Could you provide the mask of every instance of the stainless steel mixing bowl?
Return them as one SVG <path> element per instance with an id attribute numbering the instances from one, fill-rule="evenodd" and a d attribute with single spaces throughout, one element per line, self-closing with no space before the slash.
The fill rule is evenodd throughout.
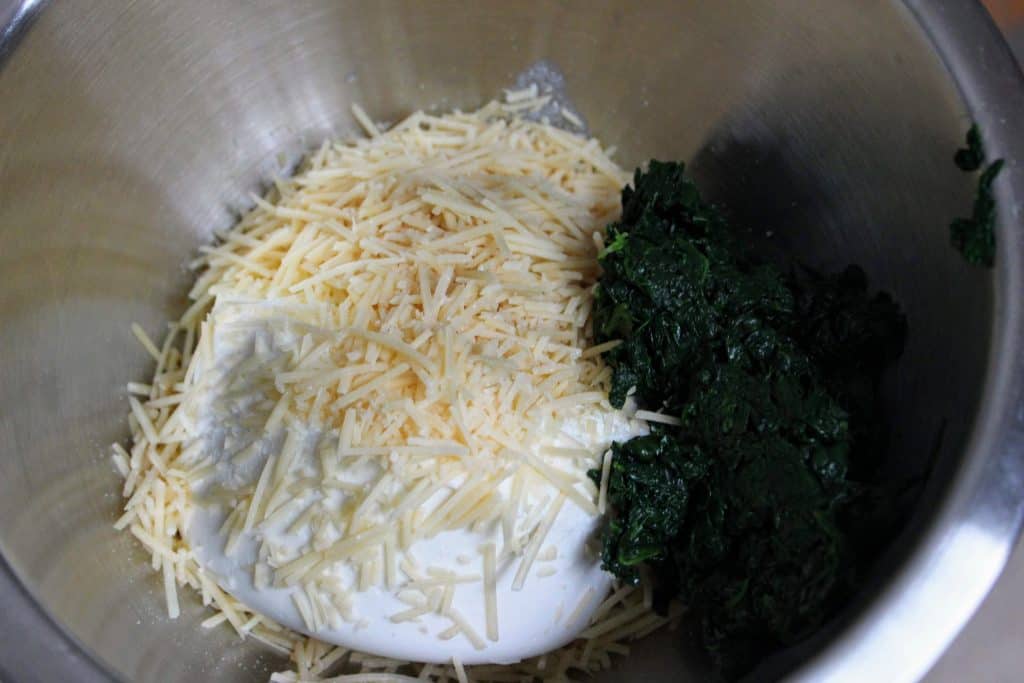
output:
<path id="1" fill-rule="evenodd" d="M 352 133 L 349 104 L 358 101 L 378 119 L 392 120 L 416 108 L 471 107 L 499 94 L 521 70 L 544 58 L 566 73 L 570 95 L 595 132 L 631 165 L 651 157 L 689 159 L 704 188 L 746 220 L 775 233 L 771 241 L 820 266 L 865 263 L 874 284 L 892 290 L 910 314 L 910 345 L 886 393 L 897 426 L 893 445 L 894 477 L 921 472 L 934 453 L 937 465 L 914 519 L 856 603 L 815 641 L 767 666 L 764 677 L 788 671 L 802 680 L 910 681 L 923 673 L 977 606 L 1002 567 L 1020 522 L 1023 429 L 1024 177 L 1024 87 L 1009 52 L 979 5 L 961 0 L 711 1 L 275 3 L 70 0 L 0 2 L 0 557 L 0 677 L 9 682 L 256 680 L 281 662 L 252 642 L 240 642 L 225 629 L 201 630 L 202 608 L 190 598 L 176 622 L 165 619 L 159 586 L 135 543 L 110 528 L 121 503 L 107 445 L 126 436 L 123 384 L 152 370 L 128 329 L 133 320 L 154 331 L 182 311 L 188 276 L 182 266 L 215 229 L 229 227 L 249 192 L 321 138 Z M 998 265 L 993 271 L 967 266 L 948 245 L 947 222 L 969 210 L 973 180 L 954 170 L 950 154 L 973 118 L 982 125 L 990 151 L 1010 162 L 997 184 L 1000 213 Z M 685 659 L 673 638 L 640 644 L 612 679 L 678 680 Z"/>

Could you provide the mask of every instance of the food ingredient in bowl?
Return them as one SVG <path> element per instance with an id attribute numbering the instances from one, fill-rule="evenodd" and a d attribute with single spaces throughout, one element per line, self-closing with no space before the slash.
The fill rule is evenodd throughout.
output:
<path id="1" fill-rule="evenodd" d="M 995 226 L 997 217 L 996 206 L 992 185 L 1002 169 L 1004 163 L 1003 159 L 997 159 L 986 166 L 979 176 L 971 217 L 955 219 L 950 226 L 950 238 L 953 245 L 969 263 L 989 267 L 994 265 L 996 247 Z M 957 151 L 954 158 L 957 167 L 966 172 L 973 172 L 982 168 L 986 157 L 979 127 L 974 123 L 966 135 L 966 146 Z"/>
<path id="2" fill-rule="evenodd" d="M 323 145 L 291 179 L 283 180 L 216 246 L 205 248 L 190 307 L 160 348 L 148 341 L 158 367 L 151 384 L 131 387 L 133 447 L 115 454 L 129 500 L 118 527 L 130 529 L 153 552 L 153 566 L 163 572 L 171 616 L 177 614 L 177 582 L 190 584 L 221 610 L 207 625 L 227 622 L 238 632 L 290 650 L 302 677 L 347 664 L 370 671 L 393 670 L 406 662 L 348 651 L 362 641 L 380 653 L 382 639 L 397 645 L 430 642 L 434 654 L 398 653 L 436 662 L 418 673 L 449 676 L 460 663 L 526 658 L 500 674 L 551 677 L 607 666 L 623 640 L 666 624 L 671 616 L 651 613 L 652 592 L 627 586 L 608 594 L 609 580 L 584 542 L 602 504 L 601 486 L 587 478 L 610 441 L 644 431 L 642 416 L 619 413 L 606 401 L 611 373 L 591 343 L 590 313 L 604 226 L 619 215 L 618 191 L 627 178 L 598 143 L 519 116 L 533 106 L 530 92 L 473 113 L 439 117 L 418 113 L 385 132 L 357 109 L 370 139 Z M 551 631 L 526 639 L 504 615 L 517 609 L 516 592 L 538 589 L 552 597 L 538 606 Z M 298 633 L 336 638 L 346 646 L 335 649 Z M 495 671 L 469 666 L 469 675 L 484 681 Z M 374 627 L 381 639 L 359 640 Z"/>
<path id="3" fill-rule="evenodd" d="M 686 604 L 697 641 L 727 678 L 743 674 L 770 652 L 800 640 L 820 625 L 849 592 L 866 564 L 892 532 L 892 497 L 875 481 L 886 441 L 885 418 L 876 399 L 881 372 L 902 353 L 907 320 L 886 293 L 869 294 L 865 273 L 854 265 L 835 275 L 823 275 L 798 266 L 790 274 L 754 258 L 743 245 L 743 234 L 703 200 L 681 163 L 651 162 L 622 193 L 622 220 L 610 227 L 595 304 L 595 340 L 623 340 L 603 355 L 612 369 L 611 403 L 620 407 L 630 395 L 640 406 L 672 416 L 650 434 L 613 446 L 607 499 L 615 512 L 603 533 L 604 566 L 626 582 L 639 580 L 642 565 L 656 578 L 656 606 L 679 594 Z"/>

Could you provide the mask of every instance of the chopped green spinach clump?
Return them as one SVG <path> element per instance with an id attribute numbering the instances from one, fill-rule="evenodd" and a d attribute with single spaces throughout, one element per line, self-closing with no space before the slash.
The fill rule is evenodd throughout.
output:
<path id="1" fill-rule="evenodd" d="M 1003 159 L 998 159 L 989 164 L 980 174 L 971 217 L 967 218 L 957 218 L 950 224 L 950 237 L 953 245 L 969 263 L 991 267 L 994 263 L 996 244 L 995 240 L 996 206 L 992 185 L 1004 165 Z M 986 158 L 978 125 L 973 124 L 966 135 L 966 147 L 958 150 L 955 155 L 954 160 L 958 168 L 966 172 L 974 172 L 981 168 Z"/>
<path id="2" fill-rule="evenodd" d="M 860 567 L 863 545 L 876 542 L 883 505 L 875 504 L 872 482 L 887 437 L 876 394 L 882 370 L 903 352 L 906 318 L 887 293 L 870 294 L 864 272 L 854 265 L 833 276 L 799 268 L 788 274 L 755 258 L 744 248 L 743 237 L 700 194 L 680 163 L 651 162 L 622 193 L 622 220 L 610 226 L 595 302 L 595 341 L 623 340 L 603 356 L 613 372 L 609 401 L 618 408 L 631 396 L 639 407 L 672 415 L 682 421 L 679 427 L 656 427 L 649 435 L 614 444 L 608 498 L 614 512 L 603 530 L 603 566 L 626 582 L 637 582 L 642 565 L 655 582 L 658 606 L 679 594 L 699 643 L 725 677 L 741 675 L 774 650 L 795 643 L 821 624 L 850 588 Z"/>

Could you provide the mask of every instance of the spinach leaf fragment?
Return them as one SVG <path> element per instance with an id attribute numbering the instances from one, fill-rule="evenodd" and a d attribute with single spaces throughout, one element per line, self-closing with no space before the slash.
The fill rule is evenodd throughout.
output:
<path id="1" fill-rule="evenodd" d="M 967 218 L 956 218 L 950 225 L 950 238 L 952 244 L 970 264 L 993 267 L 996 247 L 995 226 L 997 216 L 995 199 L 992 187 L 994 181 L 1002 169 L 1004 163 L 1001 158 L 989 164 L 980 174 L 971 217 Z M 980 133 L 977 124 L 973 124 L 966 135 L 966 147 L 958 150 L 954 158 L 956 165 L 965 172 L 977 171 L 984 163 L 985 155 Z"/>
<path id="2" fill-rule="evenodd" d="M 721 674 L 729 679 L 747 672 L 766 655 L 803 638 L 819 626 L 854 585 L 867 555 L 886 538 L 891 519 L 875 519 L 886 509 L 884 491 L 873 484 L 886 438 L 885 420 L 876 400 L 881 372 L 903 352 L 906 317 L 887 293 L 870 294 L 865 273 L 854 265 L 833 276 L 798 267 L 787 273 L 757 260 L 744 247 L 738 233 L 716 208 L 704 202 L 682 163 L 651 162 L 622 193 L 623 218 L 609 227 L 609 247 L 599 256 L 603 271 L 595 297 L 594 330 L 597 343 L 619 338 L 623 342 L 603 355 L 613 372 L 609 400 L 620 408 L 631 395 L 638 406 L 678 416 L 680 427 L 655 426 L 651 434 L 613 445 L 608 497 L 613 512 L 603 530 L 603 566 L 626 582 L 638 582 L 642 566 L 655 581 L 656 606 L 664 607 L 675 594 L 686 604 L 695 637 Z"/>
<path id="3" fill-rule="evenodd" d="M 966 135 L 966 147 L 958 149 L 954 157 L 954 163 L 962 170 L 966 172 L 972 172 L 978 170 L 984 162 L 985 156 L 983 144 L 979 128 L 976 124 L 972 124 Z"/>

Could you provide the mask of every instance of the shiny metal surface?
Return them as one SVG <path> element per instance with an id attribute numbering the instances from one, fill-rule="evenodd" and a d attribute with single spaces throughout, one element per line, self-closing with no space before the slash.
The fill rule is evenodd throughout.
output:
<path id="1" fill-rule="evenodd" d="M 182 266 L 215 229 L 229 226 L 246 195 L 322 138 L 354 131 L 348 105 L 358 101 L 377 119 L 394 119 L 416 107 L 471 107 L 495 95 L 537 59 L 549 59 L 567 75 L 570 94 L 596 134 L 619 149 L 627 165 L 652 157 L 690 159 L 703 186 L 742 217 L 775 232 L 770 241 L 827 268 L 851 261 L 865 263 L 874 283 L 893 291 L 910 313 L 911 343 L 887 393 L 897 425 L 893 446 L 898 473 L 920 472 L 945 421 L 936 474 L 912 524 L 860 600 L 819 640 L 765 667 L 766 676 L 788 671 L 802 680 L 912 681 L 923 673 L 981 600 L 1004 563 L 1021 519 L 1024 245 L 1024 179 L 1016 162 L 1024 156 L 1024 93 L 1019 72 L 984 12 L 974 2 L 914 0 L 907 5 L 879 0 L 690 2 L 349 3 L 75 2 L 0 4 L 0 17 L 28 16 L 19 29 L 0 33 L 0 258 L 0 647 L 0 679 L 9 680 L 254 681 L 281 661 L 254 643 L 241 643 L 224 629 L 199 630 L 202 608 L 188 598 L 176 623 L 164 618 L 160 585 L 133 543 L 110 528 L 119 506 L 118 481 L 106 459 L 108 443 L 125 437 L 123 383 L 146 376 L 149 362 L 127 329 L 132 320 L 153 331 L 182 311 L 188 276 Z M 999 264 L 993 273 L 966 266 L 948 246 L 946 225 L 970 205 L 972 186 L 949 162 L 971 116 L 983 125 L 990 149 L 1010 160 L 997 185 L 1001 211 Z M 671 639 L 641 645 L 610 680 L 675 680 L 692 665 Z"/>

